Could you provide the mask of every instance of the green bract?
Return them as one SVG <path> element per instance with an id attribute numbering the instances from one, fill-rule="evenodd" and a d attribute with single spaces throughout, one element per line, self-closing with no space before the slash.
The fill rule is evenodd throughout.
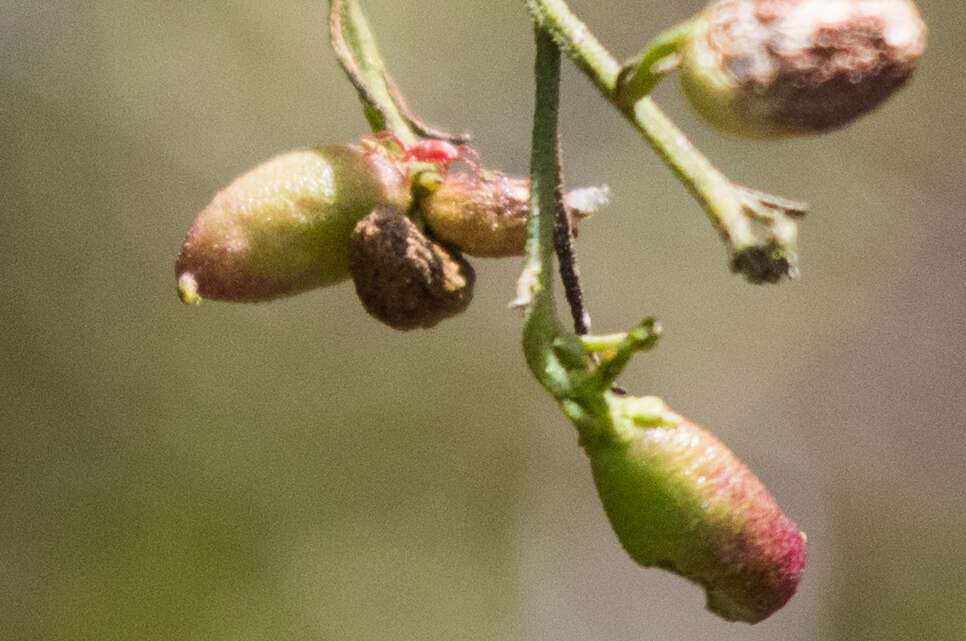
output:
<path id="1" fill-rule="evenodd" d="M 683 91 L 696 112 L 712 126 L 726 132 L 754 139 L 821 132 L 840 127 L 877 106 L 908 80 L 925 48 L 926 28 L 912 0 L 716 0 L 697 16 L 681 50 L 680 80 Z"/>
<path id="2" fill-rule="evenodd" d="M 605 436 L 584 444 L 603 505 L 622 545 L 633 559 L 644 566 L 655 566 L 677 573 L 704 586 L 708 609 L 729 620 L 759 622 L 781 607 L 795 593 L 805 561 L 804 535 L 783 513 L 760 480 L 720 441 L 704 429 L 670 411 L 659 397 L 615 397 L 610 405 L 617 438 Z"/>
<path id="3" fill-rule="evenodd" d="M 199 214 L 188 233 L 175 265 L 180 295 L 185 302 L 195 303 L 205 298 L 233 301 L 264 301 L 343 281 L 348 277 L 347 246 L 355 224 L 380 204 L 390 204 L 405 212 L 412 202 L 410 183 L 391 160 L 356 145 L 331 145 L 281 154 L 234 180 Z"/>

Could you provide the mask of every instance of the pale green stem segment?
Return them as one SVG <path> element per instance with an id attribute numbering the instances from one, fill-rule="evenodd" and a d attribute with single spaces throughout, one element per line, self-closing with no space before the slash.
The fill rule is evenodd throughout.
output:
<path id="1" fill-rule="evenodd" d="M 563 327 L 556 316 L 553 290 L 554 258 L 553 241 L 555 217 L 560 211 L 561 188 L 557 131 L 559 95 L 559 49 L 547 32 L 536 28 L 537 53 L 535 66 L 536 96 L 531 158 L 531 213 L 529 219 L 524 271 L 521 277 L 521 298 L 525 303 L 523 346 L 527 362 L 537 380 L 556 398 L 564 412 L 576 426 L 584 442 L 615 430 L 609 407 L 612 394 L 610 387 L 633 353 L 653 347 L 661 330 L 652 319 L 646 319 L 627 333 L 604 336 L 577 335 Z"/>
<path id="2" fill-rule="evenodd" d="M 388 80 L 386 68 L 367 20 L 356 0 L 330 0 L 329 27 L 331 44 L 341 65 L 358 92 L 368 121 L 374 131 L 386 130 L 392 132 L 403 144 L 410 145 L 417 143 L 418 138 L 402 110 L 394 98 L 394 89 Z"/>
<path id="3" fill-rule="evenodd" d="M 524 354 L 528 364 L 538 381 L 558 398 L 566 396 L 572 388 L 568 370 L 554 351 L 554 342 L 566 332 L 557 319 L 553 289 L 553 239 L 559 181 L 559 163 L 557 130 L 559 95 L 560 54 L 557 47 L 544 30 L 536 29 L 536 59 L 535 63 L 536 97 L 531 153 L 531 211 L 528 221 L 528 235 L 525 252 L 525 267 L 520 279 L 521 295 L 526 302 L 523 335 Z"/>
<path id="4" fill-rule="evenodd" d="M 373 131 L 389 130 L 404 144 L 413 145 L 420 137 L 439 138 L 459 144 L 469 141 L 469 134 L 454 134 L 431 127 L 414 114 L 388 72 L 366 18 L 356 0 L 330 0 L 329 22 L 330 40 L 341 66 L 358 92 L 367 118 Z"/>
<path id="5" fill-rule="evenodd" d="M 798 230 L 788 217 L 802 214 L 807 205 L 769 196 L 734 184 L 704 156 L 646 93 L 663 74 L 651 72 L 650 65 L 637 74 L 631 64 L 664 58 L 674 53 L 686 34 L 690 22 L 685 22 L 659 36 L 625 68 L 624 77 L 619 63 L 572 12 L 563 0 L 527 0 L 527 6 L 539 28 L 546 30 L 561 50 L 586 74 L 605 97 L 626 117 L 695 197 L 728 247 L 732 269 L 741 272 L 751 282 L 775 282 L 783 276 L 797 275 L 796 235 Z"/>
<path id="6" fill-rule="evenodd" d="M 677 67 L 679 60 L 678 51 L 689 34 L 692 27 L 691 21 L 687 21 L 664 31 L 646 45 L 638 55 L 624 63 L 619 77 L 615 100 L 622 104 L 632 104 L 649 93 L 665 75 Z"/>

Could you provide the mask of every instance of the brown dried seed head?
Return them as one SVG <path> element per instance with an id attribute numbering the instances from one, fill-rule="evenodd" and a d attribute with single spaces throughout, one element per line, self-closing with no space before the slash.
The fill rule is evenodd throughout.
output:
<path id="1" fill-rule="evenodd" d="M 414 223 L 393 206 L 379 206 L 355 226 L 348 248 L 349 269 L 358 295 L 366 310 L 374 317 L 393 328 L 403 330 L 432 327 L 442 320 L 465 311 L 472 298 L 475 272 L 457 251 L 450 250 L 425 236 Z"/>
<path id="2" fill-rule="evenodd" d="M 912 0 L 719 0 L 709 5 L 696 21 L 682 53 L 681 86 L 695 110 L 713 126 L 738 135 L 761 138 L 826 131 L 840 127 L 872 109 L 907 82 L 925 48 L 927 30 Z"/>

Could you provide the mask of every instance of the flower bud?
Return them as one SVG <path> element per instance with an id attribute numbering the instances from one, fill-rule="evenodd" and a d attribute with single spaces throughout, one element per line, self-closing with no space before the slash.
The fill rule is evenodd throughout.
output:
<path id="1" fill-rule="evenodd" d="M 235 301 L 263 301 L 339 282 L 348 277 L 347 244 L 355 224 L 381 202 L 407 209 L 411 201 L 409 182 L 389 159 L 354 145 L 332 146 L 283 153 L 241 176 L 214 197 L 210 204 L 199 214 L 188 233 L 175 265 L 179 291 L 184 302 L 200 302 L 201 298 Z"/>
<path id="2" fill-rule="evenodd" d="M 411 220 L 394 207 L 382 205 L 355 225 L 348 248 L 348 262 L 357 293 L 366 310 L 375 318 L 398 330 L 433 327 L 442 320 L 465 311 L 472 298 L 475 272 L 456 250 L 449 250 L 424 235 Z"/>
<path id="3" fill-rule="evenodd" d="M 663 568 L 701 584 L 706 592 L 708 609 L 728 620 L 753 623 L 764 619 L 785 604 L 797 590 L 805 560 L 805 538 L 792 521 L 784 515 L 765 487 L 721 441 L 699 426 L 670 411 L 659 397 L 614 397 L 611 414 L 619 436 L 583 444 L 590 458 L 595 482 L 611 524 L 626 551 L 639 564 Z"/>
<path id="4" fill-rule="evenodd" d="M 695 111 L 712 126 L 729 133 L 752 138 L 764 138 L 821 132 L 838 128 L 875 107 L 907 82 L 925 48 L 927 30 L 912 0 L 715 0 L 698 15 L 681 50 L 680 78 L 682 89 Z"/>
<path id="5" fill-rule="evenodd" d="M 420 213 L 435 238 L 470 255 L 482 257 L 502 257 L 523 255 L 526 241 L 526 223 L 530 208 L 530 183 L 528 179 L 510 177 L 498 171 L 481 169 L 471 173 L 449 173 L 443 182 L 419 202 Z M 565 202 L 573 227 L 582 218 L 588 216 L 606 202 L 606 187 L 594 187 L 567 193 Z"/>

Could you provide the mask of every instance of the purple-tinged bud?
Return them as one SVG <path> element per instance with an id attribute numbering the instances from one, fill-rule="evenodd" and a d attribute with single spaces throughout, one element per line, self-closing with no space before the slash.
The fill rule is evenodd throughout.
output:
<path id="1" fill-rule="evenodd" d="M 433 236 L 440 241 L 457 248 L 469 255 L 481 257 L 501 257 L 523 255 L 526 241 L 526 223 L 530 208 L 530 183 L 528 179 L 511 177 L 497 171 L 480 169 L 472 172 L 448 174 L 442 182 L 419 202 L 420 213 Z M 573 226 L 606 203 L 607 187 L 593 187 L 569 192 L 565 196 L 565 203 Z"/>
<path id="2" fill-rule="evenodd" d="M 410 183 L 391 160 L 354 145 L 332 146 L 283 153 L 241 176 L 214 197 L 210 204 L 199 214 L 188 233 L 175 264 L 179 293 L 185 303 L 197 303 L 203 298 L 243 302 L 262 301 L 293 294 L 348 279 L 347 245 L 355 224 L 378 204 L 388 203 L 405 210 L 411 203 Z"/>
<path id="3" fill-rule="evenodd" d="M 640 565 L 661 567 L 704 586 L 708 609 L 730 621 L 760 622 L 784 605 L 796 591 L 805 562 L 805 538 L 793 521 L 786 517 L 762 483 L 723 443 L 704 429 L 669 410 L 659 397 L 614 397 L 611 416 L 619 436 L 585 443 L 597 488 L 610 521 L 625 550 Z"/>
<path id="4" fill-rule="evenodd" d="M 873 109 L 907 82 L 925 48 L 927 28 L 912 0 L 715 0 L 697 16 L 681 52 L 680 74 L 681 87 L 695 111 L 714 127 L 726 132 L 754 139 L 822 132 L 838 128 Z"/>
<path id="5" fill-rule="evenodd" d="M 404 330 L 433 327 L 442 320 L 463 312 L 472 300 L 475 272 L 457 251 L 448 249 L 425 236 L 412 221 L 392 206 L 382 205 L 358 222 L 351 237 L 348 250 L 349 266 L 357 293 L 366 310 L 375 318 L 395 329 Z"/>

